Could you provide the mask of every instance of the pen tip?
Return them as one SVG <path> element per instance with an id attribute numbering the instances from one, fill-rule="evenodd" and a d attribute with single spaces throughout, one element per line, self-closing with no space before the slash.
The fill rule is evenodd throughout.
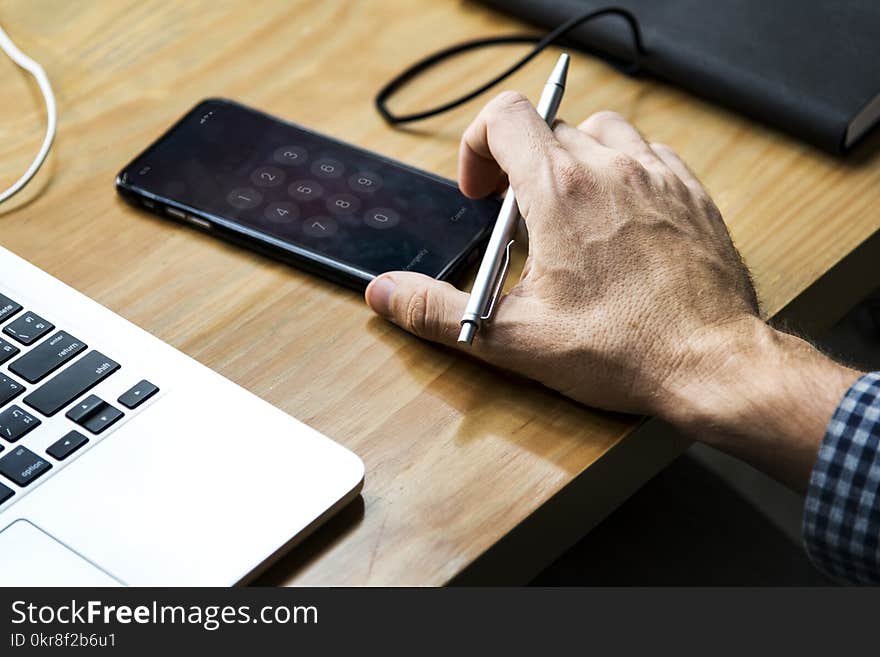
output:
<path id="1" fill-rule="evenodd" d="M 570 59 L 569 55 L 566 53 L 562 53 L 559 58 L 553 72 L 552 77 L 553 82 L 558 85 L 564 87 L 566 82 Z"/>

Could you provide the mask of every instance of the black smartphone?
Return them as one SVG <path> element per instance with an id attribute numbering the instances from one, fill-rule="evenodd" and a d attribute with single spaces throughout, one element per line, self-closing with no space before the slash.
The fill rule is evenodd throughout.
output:
<path id="1" fill-rule="evenodd" d="M 394 270 L 409 270 L 448 280 L 478 256 L 500 207 L 498 199 L 471 200 L 462 195 L 454 182 L 314 132 L 228 100 L 207 99 L 196 106 L 117 175 L 117 191 L 131 203 L 275 257 L 355 289 L 363 289 L 379 273 Z"/>

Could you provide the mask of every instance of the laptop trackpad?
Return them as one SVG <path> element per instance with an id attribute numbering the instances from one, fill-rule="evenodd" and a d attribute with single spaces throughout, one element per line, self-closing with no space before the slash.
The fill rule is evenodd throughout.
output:
<path id="1" fill-rule="evenodd" d="M 0 571 L 0 586 L 121 586 L 120 582 L 27 520 L 20 518 L 0 532 L 0 553 L 3 567 Z"/>

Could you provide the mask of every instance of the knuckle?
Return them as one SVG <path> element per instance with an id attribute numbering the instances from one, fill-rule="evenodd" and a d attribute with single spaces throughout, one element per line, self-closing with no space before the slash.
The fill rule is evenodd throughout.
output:
<path id="1" fill-rule="evenodd" d="M 711 218 L 716 219 L 720 219 L 721 217 L 720 211 L 711 197 L 704 189 L 691 187 L 690 190 L 698 205 L 702 212 Z"/>
<path id="2" fill-rule="evenodd" d="M 657 167 L 654 171 L 654 176 L 659 188 L 666 192 L 672 193 L 679 198 L 687 197 L 690 193 L 690 191 L 685 183 L 672 170 L 667 167 Z"/>
<path id="3" fill-rule="evenodd" d="M 506 90 L 498 94 L 489 104 L 490 114 L 493 115 L 515 109 L 525 104 L 531 104 L 526 96 L 520 92 L 511 90 Z"/>
<path id="4" fill-rule="evenodd" d="M 404 316 L 404 328 L 419 337 L 426 336 L 429 324 L 428 317 L 428 293 L 427 289 L 420 289 L 412 294 L 407 303 Z"/>
<path id="5" fill-rule="evenodd" d="M 659 142 L 651 142 L 650 147 L 656 152 L 668 153 L 672 153 L 672 149 L 667 145 L 663 143 Z"/>
<path id="6" fill-rule="evenodd" d="M 456 330 L 451 321 L 447 316 L 445 297 L 441 290 L 428 287 L 415 291 L 407 302 L 403 318 L 404 328 L 415 335 L 426 339 L 444 341 L 450 337 L 450 331 Z"/>
<path id="7" fill-rule="evenodd" d="M 594 176 L 588 168 L 573 158 L 564 157 L 558 159 L 555 163 L 555 169 L 554 176 L 564 194 L 568 194 L 580 191 L 586 188 L 590 188 L 594 183 Z"/>
<path id="8" fill-rule="evenodd" d="M 633 158 L 626 154 L 621 152 L 617 152 L 609 157 L 609 167 L 615 171 L 625 172 L 628 173 L 633 171 L 641 165 Z"/>
<path id="9" fill-rule="evenodd" d="M 650 175 L 647 169 L 639 162 L 633 158 L 623 153 L 615 153 L 610 159 L 608 166 L 613 176 L 629 184 L 642 186 L 647 185 L 650 181 Z"/>
<path id="10" fill-rule="evenodd" d="M 581 129 L 587 130 L 598 127 L 605 123 L 613 121 L 625 121 L 624 117 L 617 112 L 610 110 L 603 110 L 593 114 L 581 123 L 579 127 Z"/>
<path id="11" fill-rule="evenodd" d="M 677 176 L 671 173 L 664 173 L 661 178 L 662 182 L 662 189 L 669 194 L 673 195 L 677 198 L 686 200 L 691 194 L 691 191 L 686 184 Z"/>
<path id="12" fill-rule="evenodd" d="M 593 117 L 595 120 L 600 122 L 613 121 L 625 121 L 624 117 L 619 113 L 615 111 L 609 110 L 603 110 L 595 113 Z"/>

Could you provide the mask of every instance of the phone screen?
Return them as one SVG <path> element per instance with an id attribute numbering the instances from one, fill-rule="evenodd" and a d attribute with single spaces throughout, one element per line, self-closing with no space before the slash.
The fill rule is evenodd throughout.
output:
<path id="1" fill-rule="evenodd" d="M 208 99 L 194 108 L 173 128 L 131 163 L 120 176 L 127 186 L 150 197 L 175 201 L 226 227 L 246 229 L 248 235 L 262 235 L 374 276 L 385 271 L 405 269 L 438 276 L 480 243 L 498 212 L 496 199 L 469 200 L 451 182 L 228 101 Z"/>

